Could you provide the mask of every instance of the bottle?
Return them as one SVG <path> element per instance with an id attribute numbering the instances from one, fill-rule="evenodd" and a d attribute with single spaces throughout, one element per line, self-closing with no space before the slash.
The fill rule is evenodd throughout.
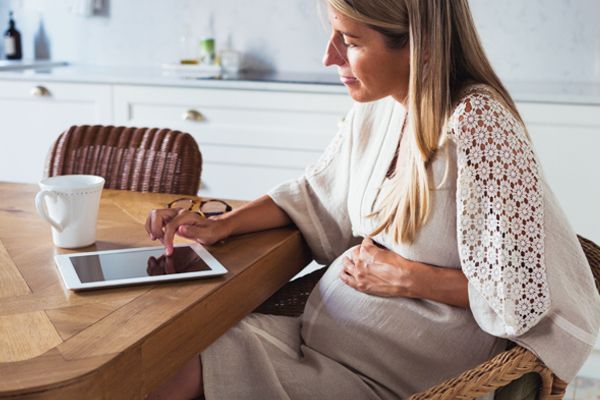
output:
<path id="1" fill-rule="evenodd" d="M 214 31 L 214 16 L 211 12 L 207 21 L 207 24 L 204 30 L 204 34 L 200 41 L 200 63 L 207 65 L 214 65 L 216 62 L 216 48 Z"/>
<path id="2" fill-rule="evenodd" d="M 180 64 L 198 64 L 198 57 L 195 45 L 195 42 L 190 31 L 189 32 L 189 28 L 180 39 Z"/>
<path id="3" fill-rule="evenodd" d="M 234 48 L 231 34 L 229 34 L 226 43 L 225 48 L 221 49 L 218 56 L 219 62 L 222 68 L 225 73 L 230 75 L 234 75 L 238 73 L 240 69 L 241 59 L 241 55 L 239 51 L 234 50 Z"/>
<path id="4" fill-rule="evenodd" d="M 22 59 L 22 55 L 21 38 L 20 32 L 15 28 L 15 22 L 13 18 L 13 13 L 11 10 L 9 13 L 9 25 L 8 29 L 4 32 L 4 45 L 5 55 L 7 59 L 12 60 L 18 60 Z"/>
<path id="5" fill-rule="evenodd" d="M 214 65 L 216 60 L 215 59 L 216 55 L 215 48 L 215 39 L 211 37 L 205 37 L 200 42 L 200 59 L 203 64 Z"/>

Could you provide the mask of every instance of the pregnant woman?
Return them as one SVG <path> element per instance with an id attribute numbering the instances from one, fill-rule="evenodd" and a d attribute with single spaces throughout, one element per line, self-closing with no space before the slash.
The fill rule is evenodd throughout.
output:
<path id="1" fill-rule="evenodd" d="M 193 398 L 202 394 L 208 399 L 398 399 L 423 390 L 484 361 L 505 348 L 507 338 L 533 351 L 562 379 L 568 382 L 573 378 L 594 345 L 600 322 L 600 301 L 586 260 L 577 240 L 546 183 L 522 119 L 486 57 L 475 30 L 467 0 L 327 0 L 331 34 L 324 58 L 325 66 L 335 66 L 355 105 L 324 155 L 298 179 L 283 184 L 244 207 L 217 217 L 204 218 L 184 209 L 152 210 L 146 223 L 150 238 L 162 240 L 169 256 L 175 234 L 209 245 L 228 236 L 293 224 L 301 230 L 316 260 L 330 266 L 311 294 L 301 318 L 253 314 L 242 320 L 155 392 L 151 398 Z"/>

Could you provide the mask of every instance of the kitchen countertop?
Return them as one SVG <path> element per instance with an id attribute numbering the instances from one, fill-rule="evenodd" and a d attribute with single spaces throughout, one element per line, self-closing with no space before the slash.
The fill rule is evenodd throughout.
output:
<path id="1" fill-rule="evenodd" d="M 30 68 L 49 68 L 59 66 L 64 66 L 69 64 L 67 62 L 47 60 L 0 60 L 0 71 L 19 70 Z"/>
<path id="2" fill-rule="evenodd" d="M 225 75 L 220 78 L 190 78 L 167 73 L 159 67 L 138 67 L 96 66 L 71 65 L 56 68 L 15 70 L 0 72 L 0 79 L 13 80 L 52 82 L 98 83 L 109 84 L 171 86 L 192 88 L 196 87 L 209 88 L 224 88 L 275 91 L 309 91 L 331 93 L 344 93 L 345 89 L 335 74 L 278 73 L 268 72 L 242 72 L 237 74 Z"/>
<path id="3" fill-rule="evenodd" d="M 309 91 L 331 93 L 344 93 L 345 89 L 335 73 L 330 73 L 256 72 L 244 72 L 219 78 L 186 78 L 175 75 L 168 75 L 159 67 L 130 67 L 70 65 L 56 67 L 50 66 L 44 69 L 31 69 L 0 71 L 0 80 L 91 83 L 134 85 L 174 86 L 183 87 L 223 88 L 273 91 Z M 528 82 L 506 82 L 506 85 L 514 99 L 519 102 L 539 102 L 552 103 L 600 105 L 600 83 L 593 82 L 588 83 Z"/>

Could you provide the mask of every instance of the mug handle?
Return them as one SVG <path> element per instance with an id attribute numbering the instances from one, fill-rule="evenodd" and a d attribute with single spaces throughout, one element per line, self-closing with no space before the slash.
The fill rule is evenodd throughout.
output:
<path id="1" fill-rule="evenodd" d="M 52 225 L 58 232 L 63 232 L 64 227 L 61 223 L 57 222 L 50 217 L 47 212 L 47 208 L 44 200 L 46 196 L 52 198 L 52 200 L 56 202 L 58 199 L 57 193 L 49 190 L 42 190 L 36 194 L 35 201 L 36 208 L 39 215 Z"/>

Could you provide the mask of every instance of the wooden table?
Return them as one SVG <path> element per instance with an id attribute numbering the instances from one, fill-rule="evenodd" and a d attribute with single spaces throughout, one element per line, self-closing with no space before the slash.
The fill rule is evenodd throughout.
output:
<path id="1" fill-rule="evenodd" d="M 76 292 L 65 289 L 53 260 L 55 252 L 66 252 L 52 245 L 49 225 L 35 214 L 33 198 L 38 188 L 33 185 L 0 183 L 0 398 L 32 399 L 36 398 L 85 399 L 142 398 L 192 356 L 202 350 L 271 295 L 309 262 L 309 252 L 299 232 L 292 228 L 279 229 L 231 238 L 209 249 L 230 272 L 223 277 L 181 282 Z M 143 227 L 148 210 L 159 207 L 180 196 L 105 190 L 102 196 L 97 233 L 97 243 L 82 250 L 95 250 L 157 245 L 148 239 Z"/>

